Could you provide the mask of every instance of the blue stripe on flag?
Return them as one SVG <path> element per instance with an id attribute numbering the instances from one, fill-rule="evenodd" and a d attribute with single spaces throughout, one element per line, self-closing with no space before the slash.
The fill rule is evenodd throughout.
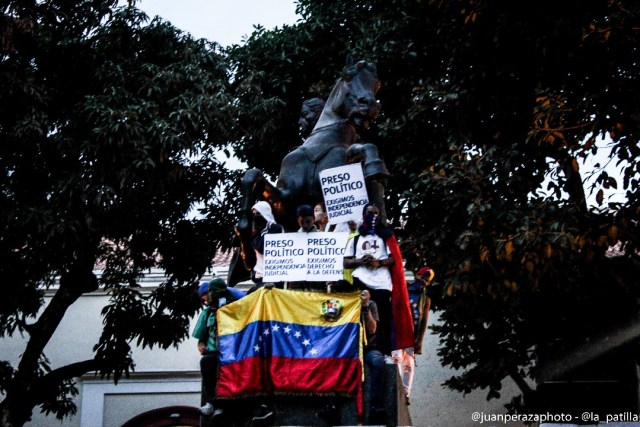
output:
<path id="1" fill-rule="evenodd" d="M 249 324 L 241 331 L 219 337 L 220 359 L 220 365 L 232 363 L 250 357 L 267 357 L 271 356 L 295 358 L 359 358 L 359 323 L 349 323 L 333 326 L 314 326 L 294 324 L 275 321 L 257 321 Z"/>

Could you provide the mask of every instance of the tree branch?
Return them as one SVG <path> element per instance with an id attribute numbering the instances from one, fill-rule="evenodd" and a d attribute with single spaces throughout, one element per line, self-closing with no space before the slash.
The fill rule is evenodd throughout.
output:
<path id="1" fill-rule="evenodd" d="M 74 363 L 55 369 L 39 379 L 34 383 L 33 392 L 34 401 L 41 402 L 44 398 L 46 393 L 56 389 L 55 385 L 63 381 L 84 375 L 85 374 L 92 371 L 98 371 L 107 364 L 105 360 L 90 359 Z"/>

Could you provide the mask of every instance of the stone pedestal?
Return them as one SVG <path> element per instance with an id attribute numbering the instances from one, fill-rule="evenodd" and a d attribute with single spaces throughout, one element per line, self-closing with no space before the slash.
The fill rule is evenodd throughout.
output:
<path id="1" fill-rule="evenodd" d="M 223 426 L 227 427 L 292 426 L 305 426 L 324 427 L 337 426 L 380 425 L 380 423 L 370 424 L 370 385 L 366 380 L 363 384 L 363 416 L 361 425 L 357 415 L 356 399 L 339 398 L 318 396 L 306 397 L 272 397 L 240 399 L 224 402 L 225 415 L 217 424 L 208 417 L 202 417 L 201 423 L 202 427 L 214 427 Z M 385 371 L 383 389 L 385 393 L 385 409 L 387 413 L 387 417 L 383 425 L 390 426 L 411 426 L 411 419 L 403 396 L 401 380 L 398 372 L 397 365 L 385 365 Z M 251 422 L 260 404 L 268 404 L 272 409 L 275 415 L 267 422 Z M 326 408 L 336 407 L 334 411 L 326 411 Z M 367 370 L 365 366 L 365 379 L 367 376 Z"/>

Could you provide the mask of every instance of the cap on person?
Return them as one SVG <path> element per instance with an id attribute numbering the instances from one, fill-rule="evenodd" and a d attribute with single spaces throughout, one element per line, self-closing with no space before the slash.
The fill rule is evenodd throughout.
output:
<path id="1" fill-rule="evenodd" d="M 431 281 L 435 275 L 435 272 L 430 268 L 425 266 L 425 267 L 420 268 L 417 273 L 417 274 L 426 278 L 426 280 Z"/>
<path id="2" fill-rule="evenodd" d="M 198 296 L 201 298 L 208 292 L 209 288 L 209 282 L 204 282 L 200 284 L 198 290 Z"/>
<path id="3" fill-rule="evenodd" d="M 305 217 L 310 216 L 314 216 L 314 212 L 313 209 L 314 208 L 309 205 L 302 205 L 297 208 L 297 216 Z"/>
<path id="4" fill-rule="evenodd" d="M 211 292 L 213 294 L 219 293 L 219 292 L 227 290 L 227 286 L 225 282 L 222 278 L 214 278 L 209 282 L 209 286 L 208 288 Z"/>

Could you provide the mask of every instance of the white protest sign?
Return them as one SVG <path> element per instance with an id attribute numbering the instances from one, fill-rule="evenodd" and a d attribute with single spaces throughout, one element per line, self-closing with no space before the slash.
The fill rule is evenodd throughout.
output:
<path id="1" fill-rule="evenodd" d="M 362 219 L 362 206 L 368 203 L 368 196 L 361 164 L 357 163 L 334 168 L 326 169 L 320 172 L 319 176 L 328 216 L 328 224 L 335 224 L 353 220 L 357 221 Z"/>
<path id="2" fill-rule="evenodd" d="M 315 232 L 305 233 L 299 232 L 297 233 L 278 233 L 265 235 L 264 246 L 264 282 L 299 281 L 336 281 L 343 278 L 343 259 L 348 233 L 336 232 Z"/>
<path id="3" fill-rule="evenodd" d="M 317 232 L 313 233 L 305 233 L 307 236 L 307 281 L 336 281 L 343 278 L 343 261 L 344 253 L 349 233 L 343 232 Z"/>
<path id="4" fill-rule="evenodd" d="M 264 244 L 264 271 L 263 282 L 269 282 L 292 281 L 304 281 L 307 273 L 306 233 L 275 233 L 265 235 Z"/>

